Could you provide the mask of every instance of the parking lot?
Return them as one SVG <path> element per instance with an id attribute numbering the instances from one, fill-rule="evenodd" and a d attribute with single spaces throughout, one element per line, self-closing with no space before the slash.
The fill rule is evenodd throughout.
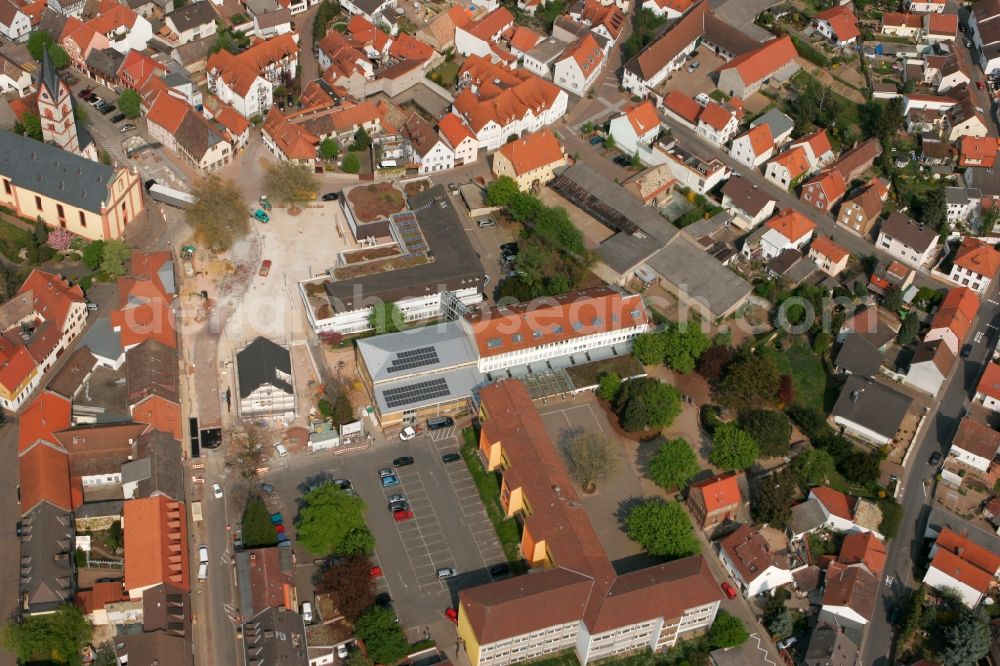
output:
<path id="1" fill-rule="evenodd" d="M 461 433 L 452 428 L 423 434 L 407 442 L 396 440 L 376 444 L 368 450 L 337 456 L 327 453 L 291 455 L 285 466 L 266 473 L 263 480 L 275 487 L 270 509 L 283 511 L 294 544 L 294 519 L 302 493 L 317 479 L 349 478 L 356 492 L 367 504 L 366 521 L 376 540 L 374 563 L 382 568 L 383 576 L 378 580 L 376 593 L 389 592 L 404 628 L 415 629 L 443 617 L 444 610 L 456 603 L 458 590 L 490 581 L 489 567 L 507 561 L 464 461 L 445 463 L 441 454 L 459 452 Z M 296 577 L 301 599 L 308 599 L 316 556 L 295 544 L 298 566 Z M 396 468 L 399 485 L 382 488 L 377 470 L 391 466 L 394 457 L 412 456 L 414 464 Z M 414 518 L 397 523 L 388 509 L 389 496 L 404 494 Z M 456 569 L 456 577 L 439 581 L 436 570 L 448 567 Z"/>
<path id="2" fill-rule="evenodd" d="M 703 45 L 697 49 L 697 55 L 686 61 L 679 70 L 669 74 L 668 83 L 661 85 L 661 93 L 676 89 L 690 97 L 695 97 L 698 93 L 715 90 L 716 86 L 714 73 L 725 63 L 722 59 L 706 46 Z M 694 72 L 688 69 L 695 63 L 699 63 Z"/>

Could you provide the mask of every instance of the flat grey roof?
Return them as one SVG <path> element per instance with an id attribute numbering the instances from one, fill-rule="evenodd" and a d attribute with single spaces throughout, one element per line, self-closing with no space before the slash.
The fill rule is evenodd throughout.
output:
<path id="1" fill-rule="evenodd" d="M 564 52 L 568 46 L 565 42 L 559 40 L 553 37 L 550 37 L 543 40 L 526 53 L 534 59 L 545 64 L 549 64 Z"/>
<path id="2" fill-rule="evenodd" d="M 794 127 L 794 121 L 788 116 L 775 107 L 765 113 L 751 123 L 751 127 L 755 127 L 762 124 L 767 124 L 775 137 L 792 130 Z"/>
<path id="3" fill-rule="evenodd" d="M 93 323 L 82 339 L 80 345 L 88 347 L 96 357 L 110 359 L 118 359 L 124 352 L 120 339 L 120 333 L 113 330 L 109 316 L 102 316 Z"/>
<path id="4" fill-rule="evenodd" d="M 752 289 L 750 284 L 717 260 L 707 254 L 697 245 L 687 237 L 679 236 L 670 242 L 646 262 L 653 270 L 680 290 L 682 287 L 689 297 L 705 300 L 712 314 L 716 316 L 728 312 L 748 297 Z"/>
<path id="5" fill-rule="evenodd" d="M 352 280 L 333 281 L 325 284 L 325 290 L 335 312 L 342 312 L 354 310 L 356 299 L 367 307 L 371 298 L 392 302 L 439 292 L 443 289 L 454 290 L 472 287 L 482 289 L 485 272 L 475 251 L 469 241 L 461 220 L 444 186 L 438 185 L 410 198 L 409 204 L 416 217 L 434 260 L 428 263 L 404 269 L 379 273 Z"/>
<path id="6" fill-rule="evenodd" d="M 399 381 L 388 381 L 375 386 L 375 397 L 381 414 L 391 413 L 411 409 L 416 409 L 471 396 L 476 388 L 485 382 L 484 376 L 473 366 L 464 366 L 423 376 L 405 378 Z"/>
<path id="7" fill-rule="evenodd" d="M 428 374 L 466 365 L 477 365 L 478 354 L 462 324 L 454 320 L 400 332 L 360 339 L 357 343 L 358 350 L 374 383 L 390 380 L 399 380 L 419 374 Z"/>
<path id="8" fill-rule="evenodd" d="M 861 426 L 888 438 L 894 438 L 912 402 L 911 398 L 885 385 L 852 375 L 847 380 L 831 413 L 831 417 L 839 417 Z"/>

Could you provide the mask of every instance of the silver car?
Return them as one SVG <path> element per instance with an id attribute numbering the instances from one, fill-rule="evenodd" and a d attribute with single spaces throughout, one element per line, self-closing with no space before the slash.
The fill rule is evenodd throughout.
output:
<path id="1" fill-rule="evenodd" d="M 436 572 L 438 579 L 448 579 L 456 576 L 457 574 L 456 570 L 452 567 L 438 568 Z"/>
<path id="2" fill-rule="evenodd" d="M 390 468 L 382 468 L 378 470 L 379 478 L 384 478 L 390 476 L 395 476 L 395 471 Z"/>
<path id="3" fill-rule="evenodd" d="M 391 504 L 397 502 L 401 502 L 406 501 L 406 497 L 402 494 L 394 494 L 388 497 L 388 502 Z"/>

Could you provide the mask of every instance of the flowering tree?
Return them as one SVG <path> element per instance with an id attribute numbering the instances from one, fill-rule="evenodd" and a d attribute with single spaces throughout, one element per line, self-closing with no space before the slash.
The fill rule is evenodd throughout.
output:
<path id="1" fill-rule="evenodd" d="M 51 248 L 59 252 L 64 252 L 70 248 L 73 238 L 72 234 L 65 229 L 58 227 L 48 234 L 47 243 Z"/>

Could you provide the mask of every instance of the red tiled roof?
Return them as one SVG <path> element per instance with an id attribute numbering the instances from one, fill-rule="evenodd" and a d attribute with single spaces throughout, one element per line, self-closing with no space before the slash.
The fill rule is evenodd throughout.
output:
<path id="1" fill-rule="evenodd" d="M 977 386 L 977 392 L 1000 401 L 1000 364 L 992 362 L 987 364 L 985 371 Z"/>
<path id="2" fill-rule="evenodd" d="M 882 15 L 882 25 L 894 27 L 921 28 L 923 24 L 923 17 L 918 14 L 887 12 Z"/>
<path id="3" fill-rule="evenodd" d="M 998 141 L 996 137 L 989 136 L 983 137 L 964 136 L 959 139 L 960 159 L 959 166 L 971 166 L 993 167 L 996 161 L 998 150 Z"/>
<path id="4" fill-rule="evenodd" d="M 565 51 L 564 55 L 571 57 L 575 60 L 580 70 L 584 77 L 588 77 L 595 71 L 600 68 L 604 60 L 604 51 L 594 38 L 592 33 L 588 32 Z"/>
<path id="5" fill-rule="evenodd" d="M 127 596 L 124 591 L 122 580 L 100 581 L 94 583 L 91 589 L 77 591 L 75 599 L 76 604 L 86 615 L 98 610 L 103 610 L 106 604 L 127 600 Z"/>
<path id="6" fill-rule="evenodd" d="M 736 69 L 744 83 L 748 85 L 766 79 L 775 72 L 794 60 L 798 55 L 790 37 L 786 36 L 768 42 L 759 48 L 736 58 L 721 67 L 720 71 L 731 69 Z"/>
<path id="7" fill-rule="evenodd" d="M 191 107 L 188 103 L 169 94 L 159 94 L 151 105 L 147 114 L 147 121 L 161 127 L 170 134 L 176 134 L 186 114 Z"/>
<path id="8" fill-rule="evenodd" d="M 250 125 L 249 121 L 237 112 L 234 108 L 227 104 L 220 103 L 220 109 L 214 114 L 214 119 L 224 127 L 232 134 L 234 139 L 238 136 L 243 134 L 249 129 Z"/>
<path id="9" fill-rule="evenodd" d="M 793 209 L 786 209 L 777 216 L 772 218 L 765 223 L 766 227 L 778 231 L 790 241 L 796 241 L 806 235 L 810 234 L 815 230 L 816 226 L 813 222 Z"/>
<path id="10" fill-rule="evenodd" d="M 703 122 L 717 131 L 722 131 L 733 117 L 733 114 L 714 101 L 710 101 L 703 109 L 699 117 L 699 122 Z"/>
<path id="11" fill-rule="evenodd" d="M 838 558 L 839 563 L 848 564 L 863 563 L 874 575 L 879 576 L 884 567 L 887 556 L 885 543 L 870 532 L 855 532 L 845 536 Z"/>
<path id="12" fill-rule="evenodd" d="M 506 7 L 500 6 L 477 20 L 462 27 L 463 30 L 474 36 L 484 41 L 490 41 L 494 35 L 498 33 L 507 26 L 514 22 L 514 17 Z"/>
<path id="13" fill-rule="evenodd" d="M 189 575 L 186 509 L 184 503 L 172 500 L 163 495 L 149 498 L 126 500 L 123 507 L 123 520 L 124 538 L 128 546 L 125 553 L 124 572 L 125 588 L 131 591 L 165 583 L 173 585 L 185 591 L 189 590 Z"/>
<path id="14" fill-rule="evenodd" d="M 425 61 L 431 58 L 434 54 L 433 48 L 429 45 L 404 32 L 400 32 L 395 38 L 390 46 L 389 53 L 393 58 L 401 60 L 410 60 Z"/>
<path id="15" fill-rule="evenodd" d="M 290 122 L 276 105 L 270 109 L 261 130 L 267 134 L 278 149 L 289 160 L 308 160 L 315 159 L 317 152 L 316 148 L 320 142 L 320 137 L 308 131 L 304 126 Z"/>
<path id="16" fill-rule="evenodd" d="M 792 180 L 797 178 L 808 172 L 811 167 L 806 150 L 800 146 L 795 146 L 773 158 L 770 162 L 784 166 Z"/>
<path id="17" fill-rule="evenodd" d="M 858 20 L 849 6 L 839 5 L 830 8 L 815 15 L 814 19 L 827 21 L 837 39 L 842 42 L 859 37 L 861 34 L 857 26 Z"/>
<path id="18" fill-rule="evenodd" d="M 827 508 L 830 513 L 843 519 L 853 521 L 853 511 L 857 498 L 849 496 L 843 493 L 827 487 L 819 486 L 811 489 L 810 493 Z"/>
<path id="19" fill-rule="evenodd" d="M 838 201 L 843 197 L 846 192 L 846 185 L 843 178 L 837 169 L 829 169 L 819 174 L 803 185 L 803 191 L 819 189 L 823 192 L 826 204 L 829 206 Z"/>
<path id="20" fill-rule="evenodd" d="M 994 553 L 948 528 L 944 528 L 934 543 L 938 548 L 956 555 L 969 564 L 986 573 L 992 578 L 1000 568 L 1000 554 Z M 933 562 L 937 564 L 937 555 Z"/>
<path id="21" fill-rule="evenodd" d="M 137 89 L 144 85 L 150 78 L 166 72 L 166 67 L 149 56 L 139 51 L 131 50 L 126 55 L 118 71 L 119 78 L 127 85 Z"/>
<path id="22" fill-rule="evenodd" d="M 67 511 L 72 510 L 75 506 L 72 496 L 69 473 L 69 458 L 66 452 L 46 444 L 38 444 L 26 452 L 22 452 L 19 459 L 21 494 L 20 508 L 22 516 L 43 501 L 47 501 L 54 505 Z"/>
<path id="23" fill-rule="evenodd" d="M 832 152 L 832 146 L 825 129 L 819 129 L 811 134 L 803 137 L 790 144 L 796 146 L 808 145 L 811 149 L 814 156 L 818 159 L 827 153 Z"/>
<path id="24" fill-rule="evenodd" d="M 44 391 L 34 399 L 22 413 L 18 421 L 18 451 L 22 454 L 37 442 L 42 441 L 58 444 L 55 433 L 68 428 L 71 424 L 72 405 L 69 399 L 57 394 L 48 391 Z"/>
<path id="25" fill-rule="evenodd" d="M 481 356 L 485 357 L 564 341 L 599 332 L 619 330 L 648 324 L 646 312 L 639 296 L 625 296 L 610 287 L 599 287 L 590 290 L 537 299 L 526 303 L 471 313 L 467 316 Z"/>
<path id="26" fill-rule="evenodd" d="M 475 139 L 475 135 L 472 132 L 462 121 L 458 116 L 448 113 L 438 122 L 438 129 L 440 133 L 452 149 L 456 148 L 467 138 Z"/>
<path id="27" fill-rule="evenodd" d="M 1000 252 L 991 245 L 972 237 L 966 237 L 961 243 L 954 260 L 954 264 L 990 279 L 995 278 L 1000 266 Z"/>
<path id="28" fill-rule="evenodd" d="M 504 144 L 498 151 L 510 161 L 517 175 L 521 175 L 566 159 L 562 147 L 553 133 L 546 128 L 532 134 L 526 134 L 521 138 Z"/>
<path id="29" fill-rule="evenodd" d="M 958 29 L 958 16 L 955 14 L 935 13 L 927 14 L 928 28 L 928 33 L 934 35 L 942 35 L 955 36 Z"/>
<path id="30" fill-rule="evenodd" d="M 940 329 L 950 329 L 959 341 L 964 340 L 969 331 L 977 313 L 980 305 L 978 297 L 975 292 L 965 287 L 954 287 L 948 291 L 931 323 L 931 330 Z"/>
<path id="31" fill-rule="evenodd" d="M 720 541 L 719 545 L 720 549 L 734 566 L 741 579 L 747 583 L 753 581 L 773 567 L 780 568 L 774 555 L 766 539 L 758 532 L 745 525 L 740 525 L 734 532 Z"/>
<path id="32" fill-rule="evenodd" d="M 625 113 L 637 136 L 641 137 L 654 128 L 659 128 L 661 121 L 657 113 L 656 108 L 652 101 L 647 99 L 643 102 L 626 108 Z"/>
<path id="33" fill-rule="evenodd" d="M 512 49 L 517 49 L 523 52 L 527 52 L 545 38 L 545 36 L 529 28 L 522 26 L 516 26 L 515 31 L 510 40 L 510 45 Z"/>
<path id="34" fill-rule="evenodd" d="M 813 240 L 810 246 L 810 250 L 814 250 L 820 254 L 830 259 L 830 262 L 837 263 L 850 254 L 834 242 L 830 238 L 823 236 L 819 236 Z"/>
<path id="35" fill-rule="evenodd" d="M 731 471 L 690 485 L 689 492 L 701 494 L 707 514 L 738 504 L 742 501 L 742 497 L 738 482 L 743 473 Z"/>
<path id="36" fill-rule="evenodd" d="M 774 148 L 774 139 L 769 126 L 765 122 L 747 131 L 745 135 L 749 140 L 751 148 L 755 156 L 759 156 Z"/>
<path id="37" fill-rule="evenodd" d="M 156 431 L 168 433 L 175 439 L 180 440 L 182 436 L 181 427 L 181 412 L 178 404 L 165 399 L 157 395 L 152 395 L 137 403 L 131 407 L 132 417 L 135 421 L 150 426 L 143 432 Z"/>
<path id="38" fill-rule="evenodd" d="M 682 118 L 693 124 L 697 121 L 698 117 L 702 111 L 701 107 L 694 99 L 680 91 L 675 89 L 670 91 L 664 98 L 663 103 L 666 108 Z"/>

